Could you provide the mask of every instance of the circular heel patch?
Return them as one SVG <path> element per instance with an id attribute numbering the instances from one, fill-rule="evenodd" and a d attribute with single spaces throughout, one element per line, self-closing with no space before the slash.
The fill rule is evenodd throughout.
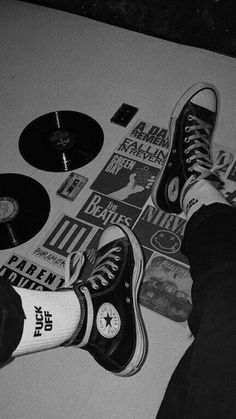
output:
<path id="1" fill-rule="evenodd" d="M 119 332 L 121 325 L 121 321 L 119 313 L 113 305 L 109 303 L 105 303 L 100 306 L 100 307 L 97 314 L 96 320 L 97 328 L 100 334 L 106 338 L 110 339 L 111 338 L 115 337 Z"/>

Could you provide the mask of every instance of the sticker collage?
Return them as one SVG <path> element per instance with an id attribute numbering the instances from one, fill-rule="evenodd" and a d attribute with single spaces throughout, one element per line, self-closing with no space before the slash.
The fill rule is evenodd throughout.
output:
<path id="1" fill-rule="evenodd" d="M 167 213 L 153 206 L 150 196 L 151 188 L 155 178 L 160 174 L 168 153 L 168 145 L 167 130 L 151 123 L 138 120 L 121 141 L 95 180 L 90 187 L 91 192 L 89 197 L 74 218 L 66 214 L 61 214 L 52 228 L 41 243 L 33 249 L 33 256 L 39 259 L 39 264 L 13 253 L 0 269 L 0 274 L 15 286 L 38 290 L 54 290 L 62 286 L 64 282 L 64 268 L 66 257 L 73 251 L 79 250 L 85 252 L 87 263 L 82 273 L 82 279 L 87 278 L 92 269 L 95 262 L 97 244 L 102 230 L 112 223 L 119 223 L 124 224 L 133 230 L 141 245 L 145 261 L 145 274 L 140 289 L 139 300 L 140 304 L 174 321 L 185 325 L 192 308 L 191 299 L 191 289 L 192 281 L 187 260 L 180 250 L 186 222 L 184 217 Z M 236 152 L 214 144 L 213 149 L 214 164 L 225 162 L 221 177 L 225 184 L 225 196 L 231 203 L 236 205 Z M 87 179 L 79 174 L 71 172 L 56 194 L 61 197 L 73 201 L 85 186 Z M 40 260 L 50 265 L 52 270 L 40 266 Z M 57 267 L 57 271 L 61 271 L 60 275 L 53 272 L 53 267 Z"/>

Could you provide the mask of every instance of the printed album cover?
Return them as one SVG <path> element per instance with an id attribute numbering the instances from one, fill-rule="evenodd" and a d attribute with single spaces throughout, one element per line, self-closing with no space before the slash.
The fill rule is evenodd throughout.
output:
<path id="1" fill-rule="evenodd" d="M 185 324 L 191 310 L 191 291 L 192 281 L 187 260 L 180 250 L 186 222 L 182 216 L 167 213 L 153 206 L 150 197 L 151 188 L 156 177 L 160 175 L 168 153 L 169 144 L 166 129 L 149 122 L 137 120 L 132 127 L 121 140 L 96 178 L 90 186 L 90 194 L 86 201 L 72 216 L 68 214 L 60 214 L 54 225 L 45 235 L 44 239 L 34 247 L 32 254 L 39 260 L 37 264 L 13 251 L 11 255 L 0 268 L 1 276 L 9 281 L 14 285 L 30 289 L 45 290 L 54 290 L 62 286 L 64 279 L 65 260 L 71 252 L 79 250 L 85 252 L 87 263 L 82 273 L 82 279 L 86 279 L 92 271 L 96 258 L 96 251 L 99 238 L 102 232 L 109 224 L 116 223 L 124 224 L 134 231 L 142 247 L 145 263 L 145 274 L 140 289 L 139 300 L 142 305 L 176 322 Z M 220 170 L 220 176 L 225 185 L 224 192 L 225 196 L 231 203 L 236 205 L 236 151 L 213 143 L 213 154 L 214 166 Z M 79 193 L 81 203 L 81 191 L 85 186 L 88 179 L 74 171 L 66 176 L 62 185 L 54 194 L 75 203 Z M 44 262 L 49 268 L 42 266 Z"/>

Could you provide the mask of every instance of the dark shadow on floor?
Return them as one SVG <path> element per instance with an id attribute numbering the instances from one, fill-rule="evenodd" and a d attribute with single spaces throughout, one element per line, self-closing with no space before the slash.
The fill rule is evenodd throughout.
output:
<path id="1" fill-rule="evenodd" d="M 135 31 L 187 45 L 195 46 L 234 57 L 236 57 L 236 0 L 31 0 L 24 0 L 24 1 L 62 10 Z"/>

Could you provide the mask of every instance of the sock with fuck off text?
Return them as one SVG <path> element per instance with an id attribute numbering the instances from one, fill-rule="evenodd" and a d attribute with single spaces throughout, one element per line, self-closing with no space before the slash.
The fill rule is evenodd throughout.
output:
<path id="1" fill-rule="evenodd" d="M 49 349 L 54 348 L 61 345 L 70 338 L 77 327 L 80 317 L 81 312 L 79 302 L 77 297 L 73 290 L 63 290 L 59 292 L 43 291 L 36 291 L 13 287 L 21 298 L 23 308 L 25 315 L 23 333 L 19 344 L 13 354 L 13 356 L 17 356 Z"/>
<path id="2" fill-rule="evenodd" d="M 198 181 L 192 186 L 188 190 L 185 195 L 183 199 L 183 210 L 188 221 L 194 213 L 204 205 L 210 205 L 214 203 L 220 203 L 225 204 L 230 206 L 231 205 L 226 199 L 219 189 L 218 191 L 215 186 L 210 182 L 205 179 L 201 179 L 203 180 Z"/>

